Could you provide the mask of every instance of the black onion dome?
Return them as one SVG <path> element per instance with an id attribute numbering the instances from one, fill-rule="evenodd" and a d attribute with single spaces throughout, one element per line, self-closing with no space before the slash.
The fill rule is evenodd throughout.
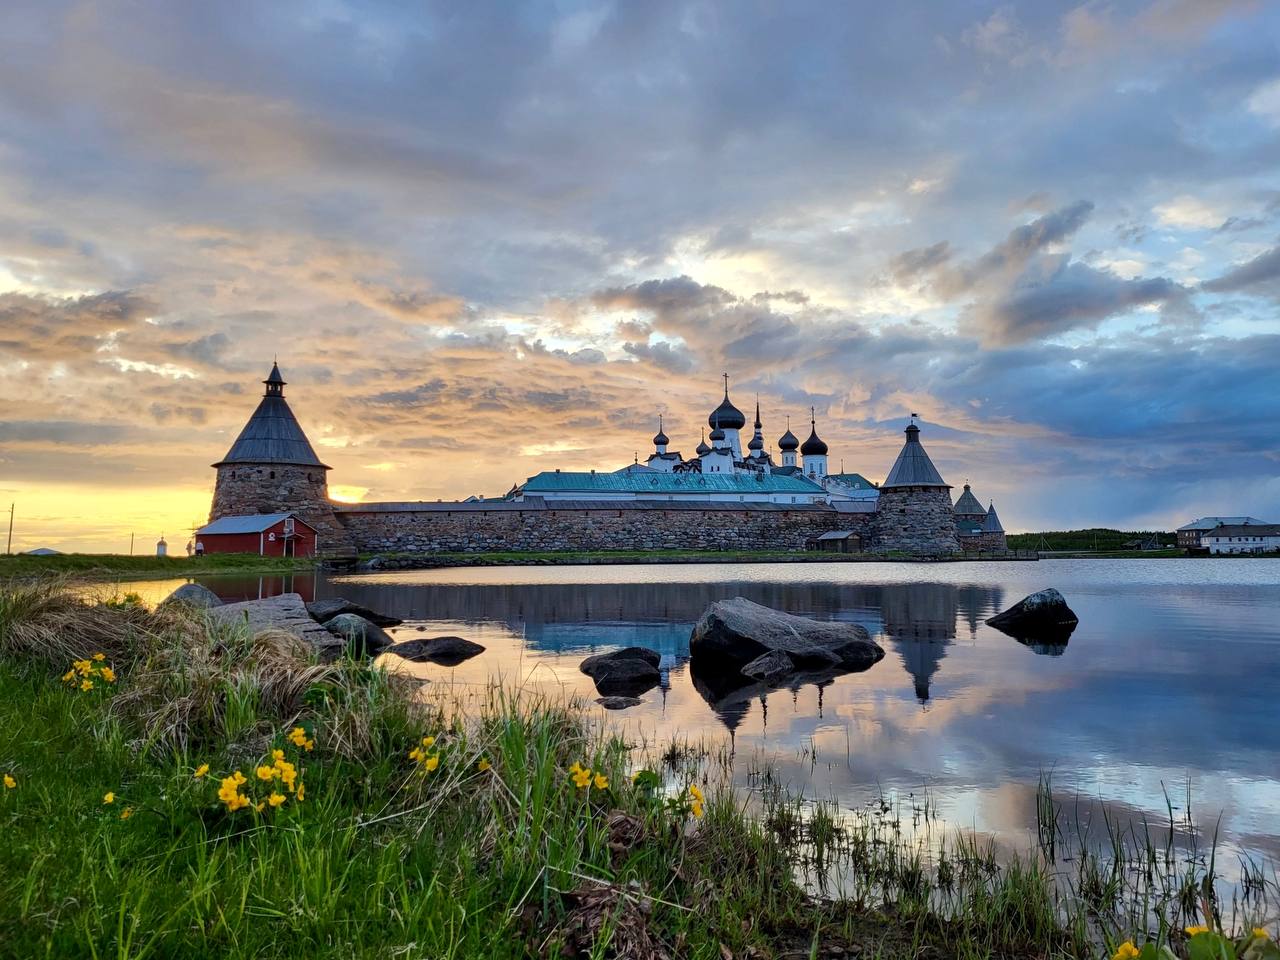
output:
<path id="1" fill-rule="evenodd" d="M 654 446 L 665 445 L 669 445 L 669 439 L 663 429 L 662 419 L 660 418 L 659 430 L 653 439 Z"/>
<path id="2" fill-rule="evenodd" d="M 741 429 L 745 427 L 746 423 L 745 415 L 731 403 L 726 390 L 722 403 L 709 415 L 708 425 L 714 428 L 727 429 Z"/>
<path id="3" fill-rule="evenodd" d="M 816 420 L 811 420 L 811 432 L 809 436 L 800 448 L 800 452 L 805 456 L 824 455 L 828 454 L 828 445 L 820 439 L 816 433 Z"/>
<path id="4" fill-rule="evenodd" d="M 710 438 L 713 441 L 724 440 L 726 436 L 725 431 L 718 426 L 711 431 Z"/>
<path id="5" fill-rule="evenodd" d="M 711 447 L 704 440 L 699 443 L 696 449 L 696 453 L 701 456 L 711 452 Z"/>
<path id="6" fill-rule="evenodd" d="M 779 449 L 783 451 L 793 451 L 799 448 L 800 442 L 796 436 L 788 429 L 779 440 L 778 445 Z"/>
<path id="7" fill-rule="evenodd" d="M 748 443 L 748 449 L 755 451 L 762 450 L 764 446 L 763 440 L 761 439 L 759 435 L 755 435 Z"/>

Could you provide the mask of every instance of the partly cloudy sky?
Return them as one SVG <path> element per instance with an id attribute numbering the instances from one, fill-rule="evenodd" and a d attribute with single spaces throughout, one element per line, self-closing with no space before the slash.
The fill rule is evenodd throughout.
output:
<path id="1" fill-rule="evenodd" d="M 499 494 L 540 469 L 615 468 L 648 451 L 660 412 L 676 449 L 692 451 L 727 369 L 738 406 L 749 409 L 758 393 L 770 442 L 814 408 L 836 465 L 883 480 L 911 410 L 922 415 L 925 442 L 946 479 L 995 500 L 1009 529 L 1173 526 L 1204 513 L 1280 517 L 1280 15 L 1275 3 L 1198 0 L 1071 2 L 461 4 L 9 0 L 0 34 L 0 501 L 17 503 L 15 548 L 114 550 L 164 534 L 179 543 L 208 510 L 213 470 L 255 404 L 273 356 L 279 356 L 291 402 L 345 498 L 404 500 Z"/>

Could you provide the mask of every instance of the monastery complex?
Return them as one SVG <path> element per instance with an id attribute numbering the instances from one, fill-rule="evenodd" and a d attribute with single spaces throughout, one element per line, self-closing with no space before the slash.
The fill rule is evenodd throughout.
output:
<path id="1" fill-rule="evenodd" d="M 722 402 L 708 416 L 708 429 L 690 457 L 674 450 L 660 422 L 649 457 L 613 471 L 544 471 L 511 488 L 502 498 L 444 502 L 337 503 L 328 498 L 327 466 L 320 461 L 284 397 L 285 381 L 274 364 L 260 403 L 225 456 L 212 466 L 217 470 L 209 530 L 241 526 L 267 530 L 265 521 L 281 515 L 295 516 L 315 531 L 316 550 L 404 553 L 653 549 L 770 550 L 838 549 L 842 551 L 934 557 L 1006 550 L 1005 535 L 993 505 L 984 509 L 967 484 L 956 501 L 922 444 L 914 416 L 905 430 L 905 443 L 882 484 L 876 485 L 858 473 L 829 472 L 828 445 L 819 438 L 815 413 L 810 411 L 810 436 L 802 442 L 788 429 L 777 441 L 780 463 L 766 450 L 758 401 L 751 436 L 743 447 L 746 416 L 730 401 L 727 375 Z"/>

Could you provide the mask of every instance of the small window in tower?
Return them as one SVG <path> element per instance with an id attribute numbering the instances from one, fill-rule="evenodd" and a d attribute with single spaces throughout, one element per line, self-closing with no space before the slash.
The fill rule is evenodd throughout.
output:
<path id="1" fill-rule="evenodd" d="M 275 472 L 273 471 L 269 471 L 269 479 L 274 479 L 275 477 Z"/>
<path id="2" fill-rule="evenodd" d="M 231 472 L 231 479 L 233 480 L 236 478 L 236 474 L 234 470 L 232 471 Z"/>

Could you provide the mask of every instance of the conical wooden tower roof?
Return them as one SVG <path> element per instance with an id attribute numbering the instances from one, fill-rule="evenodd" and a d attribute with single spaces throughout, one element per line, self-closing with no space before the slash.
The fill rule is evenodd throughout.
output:
<path id="1" fill-rule="evenodd" d="M 972 492 L 970 486 L 967 482 L 963 488 L 963 493 L 957 500 L 954 507 L 954 514 L 962 516 L 984 516 L 986 512 Z"/>
<path id="2" fill-rule="evenodd" d="M 919 429 L 913 421 L 905 430 L 906 442 L 881 489 L 897 487 L 949 487 L 941 477 L 919 440 Z"/>
<path id="3" fill-rule="evenodd" d="M 214 467 L 237 463 L 277 463 L 319 467 L 326 470 L 331 469 L 320 461 L 284 397 L 283 388 L 286 383 L 274 363 L 271 373 L 263 382 L 267 389 L 258 406 L 225 456 Z"/>

